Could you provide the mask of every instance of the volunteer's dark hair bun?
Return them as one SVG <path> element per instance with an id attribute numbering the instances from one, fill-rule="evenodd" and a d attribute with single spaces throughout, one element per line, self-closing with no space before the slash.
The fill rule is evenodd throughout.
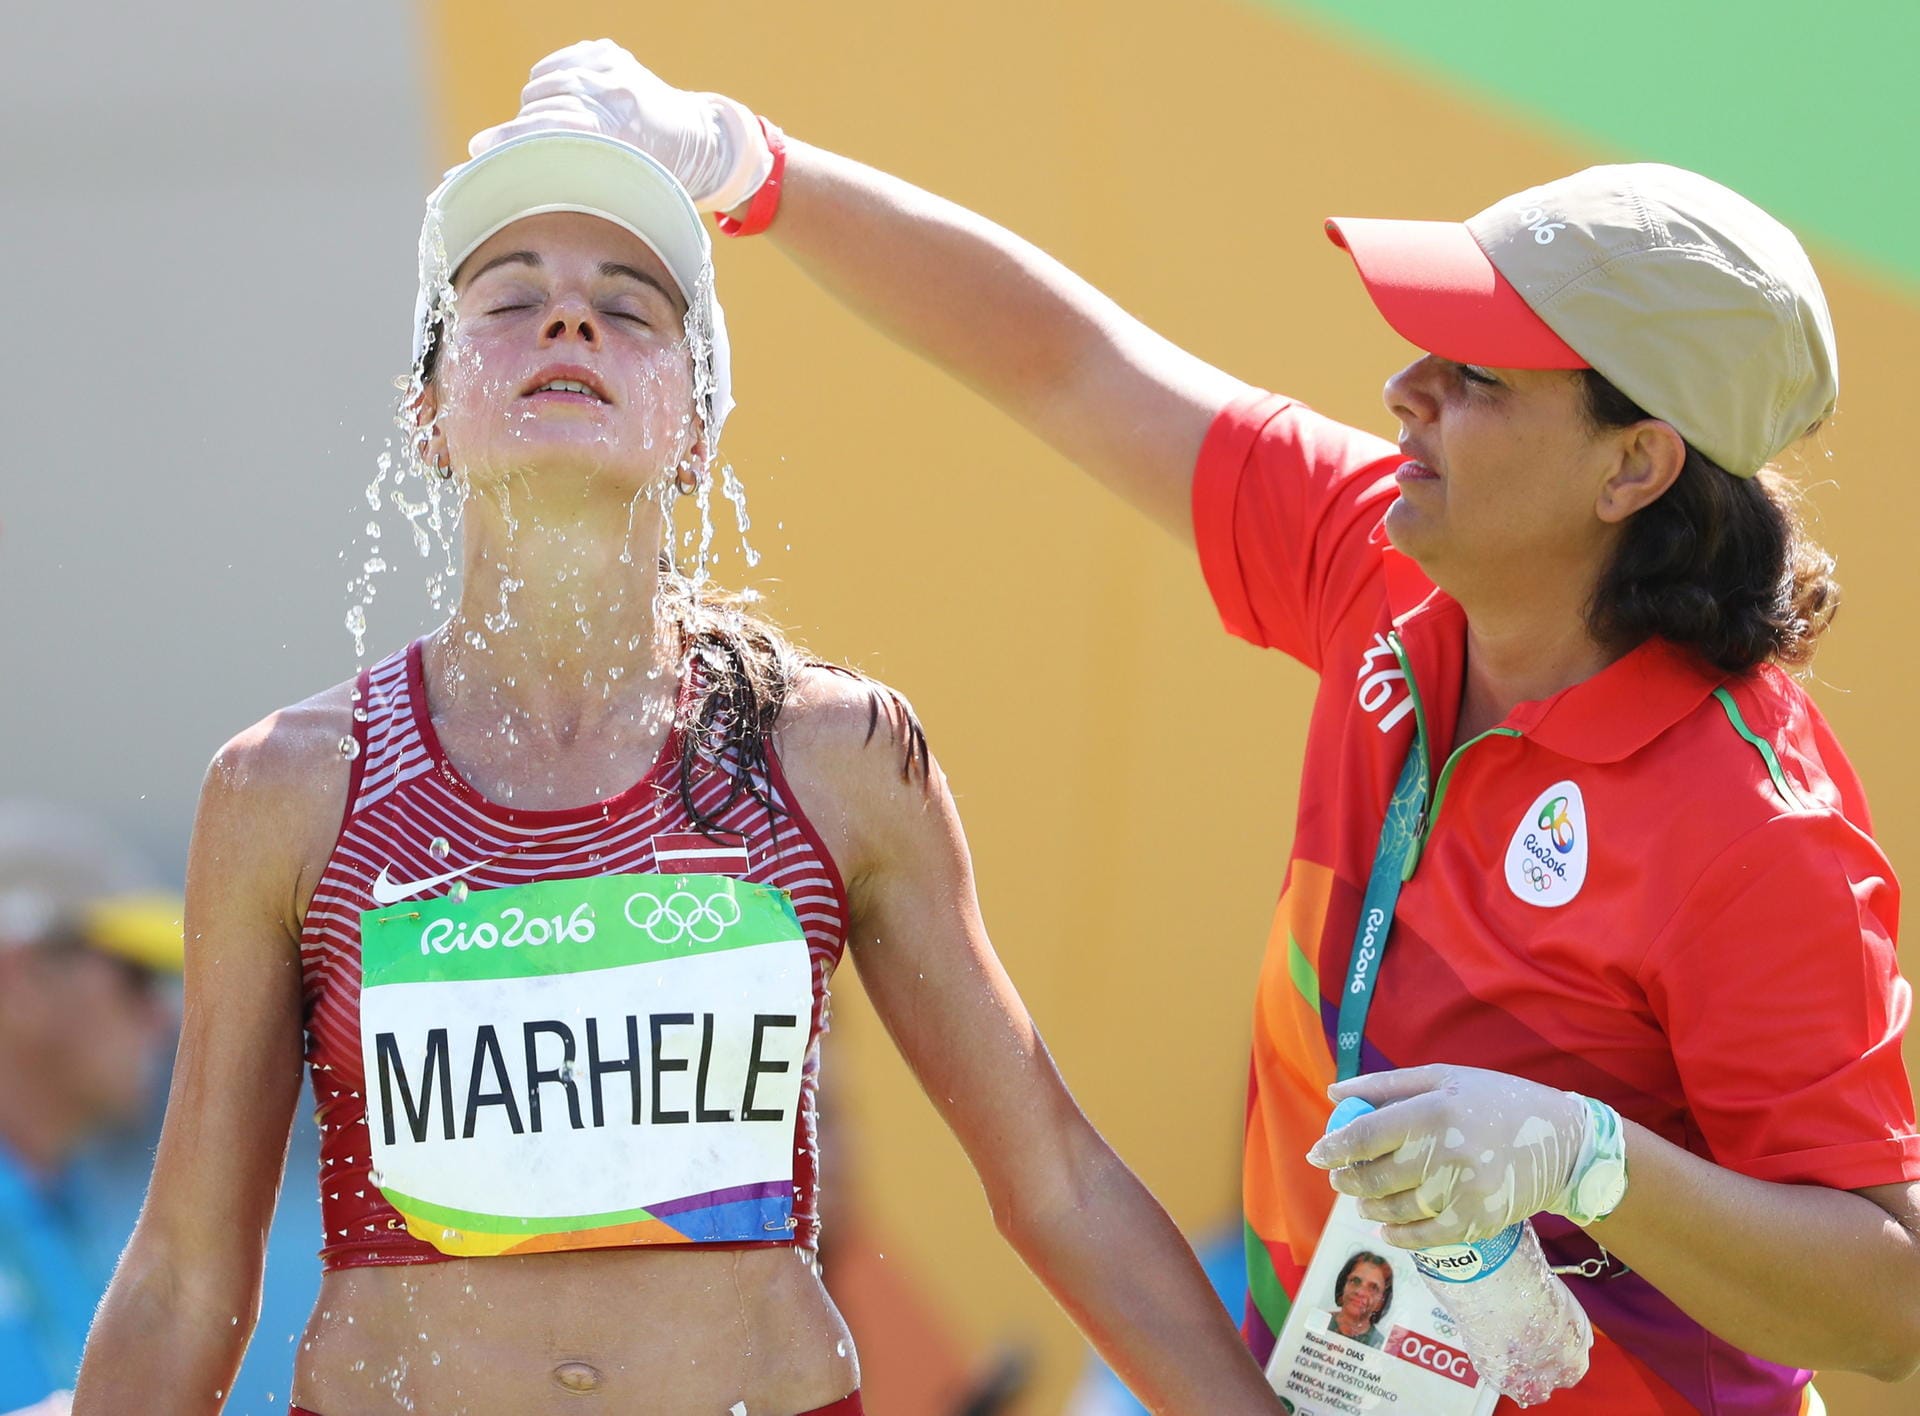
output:
<path id="1" fill-rule="evenodd" d="M 1832 557 L 1804 533 L 1798 488 L 1771 467 L 1750 478 L 1734 477 L 1688 444 L 1686 460 L 1671 489 L 1628 521 L 1610 563 L 1604 568 L 1587 611 L 1588 625 L 1601 642 L 1627 648 L 1655 635 L 1690 648 L 1721 669 L 1737 673 L 1770 661 L 1789 666 L 1805 665 L 1836 612 L 1840 596 Z M 1591 368 L 1582 372 L 1588 415 L 1598 428 L 1625 427 L 1651 416 Z"/>

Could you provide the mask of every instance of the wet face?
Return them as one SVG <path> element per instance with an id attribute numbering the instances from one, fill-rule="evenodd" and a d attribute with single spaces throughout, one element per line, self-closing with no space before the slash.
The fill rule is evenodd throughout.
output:
<path id="1" fill-rule="evenodd" d="M 1370 1322 L 1379 1310 L 1386 1291 L 1387 1275 L 1383 1268 L 1367 1260 L 1355 1264 L 1344 1283 L 1339 1298 L 1342 1314 L 1356 1322 L 1365 1321 Z"/>
<path id="2" fill-rule="evenodd" d="M 691 456 L 698 437 L 691 366 L 684 328 L 686 304 L 663 263 L 637 236 L 611 223 L 579 213 L 548 213 L 519 220 L 494 235 L 466 260 L 454 277 L 456 320 L 428 396 L 428 415 L 438 413 L 432 454 L 481 484 L 511 477 L 611 478 L 622 484 L 623 495 L 671 476 Z"/>
<path id="3" fill-rule="evenodd" d="M 1574 371 L 1491 369 L 1426 356 L 1397 373 L 1385 386 L 1384 402 L 1401 423 L 1400 446 L 1407 459 L 1397 477 L 1399 496 L 1386 513 L 1385 530 L 1395 546 L 1419 562 L 1428 576 L 1457 595 L 1469 591 L 1524 595 L 1546 586 L 1585 588 L 1594 582 L 1625 516 L 1652 497 L 1620 497 L 1622 476 L 1637 486 L 1637 435 L 1626 430 L 1594 429 L 1587 415 L 1580 376 Z"/>

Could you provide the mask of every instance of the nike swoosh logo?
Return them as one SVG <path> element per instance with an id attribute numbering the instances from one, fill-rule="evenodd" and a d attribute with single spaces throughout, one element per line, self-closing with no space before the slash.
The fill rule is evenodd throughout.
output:
<path id="1" fill-rule="evenodd" d="M 390 878 L 390 867 L 384 866 L 372 884 L 370 892 L 374 901 L 382 906 L 396 904 L 432 887 L 455 879 L 490 862 L 496 857 L 489 857 L 443 874 L 411 882 L 395 881 Z"/>

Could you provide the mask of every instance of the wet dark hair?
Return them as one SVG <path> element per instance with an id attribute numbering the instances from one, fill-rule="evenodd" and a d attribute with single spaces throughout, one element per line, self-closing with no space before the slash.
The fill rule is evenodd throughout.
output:
<path id="1" fill-rule="evenodd" d="M 1840 595 L 1832 557 L 1805 534 L 1800 511 L 1801 495 L 1790 479 L 1768 467 L 1752 478 L 1735 477 L 1688 443 L 1683 467 L 1666 493 L 1628 519 L 1587 607 L 1587 626 L 1600 642 L 1624 650 L 1656 636 L 1690 648 L 1721 669 L 1736 674 L 1769 661 L 1792 667 L 1806 665 L 1837 610 Z M 1595 370 L 1581 370 L 1587 416 L 1597 429 L 1625 427 L 1652 417 Z"/>
<path id="2" fill-rule="evenodd" d="M 910 705 L 899 693 L 855 670 L 811 656 L 771 622 L 748 611 L 745 596 L 696 585 L 662 558 L 660 609 L 679 628 L 694 686 L 679 723 L 679 792 L 684 809 L 702 831 L 710 833 L 743 794 L 767 810 L 776 834 L 782 809 L 772 793 L 767 771 L 768 743 L 799 676 L 812 669 L 844 676 L 864 686 L 868 697 L 867 744 L 879 734 L 884 720 L 888 737 L 900 745 L 902 781 L 930 781 L 930 758 L 926 735 Z M 697 775 L 719 770 L 729 778 L 726 796 L 711 817 L 697 806 L 693 793 Z"/>
<path id="3" fill-rule="evenodd" d="M 1348 1279 L 1357 1265 L 1363 1262 L 1369 1263 L 1383 1270 L 1385 1275 L 1382 1298 L 1370 1321 L 1377 1325 L 1392 1305 L 1394 1276 L 1392 1264 L 1382 1255 L 1367 1251 L 1358 1251 L 1349 1258 L 1338 1273 L 1334 1287 L 1335 1307 L 1338 1308 Z"/>
<path id="4" fill-rule="evenodd" d="M 422 344 L 422 350 L 418 363 L 420 384 L 432 383 L 435 376 L 446 331 L 445 313 L 436 305 L 434 312 L 430 317 Z"/>

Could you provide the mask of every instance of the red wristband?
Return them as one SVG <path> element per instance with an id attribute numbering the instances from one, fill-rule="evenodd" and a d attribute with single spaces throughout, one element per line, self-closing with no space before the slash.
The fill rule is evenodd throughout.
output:
<path id="1" fill-rule="evenodd" d="M 786 151 L 783 132 L 764 117 L 756 115 L 772 156 L 772 164 L 768 177 L 754 194 L 748 204 L 745 216 L 739 220 L 724 214 L 716 214 L 716 223 L 721 233 L 731 237 L 751 236 L 765 231 L 773 221 L 779 206 L 786 162 Z"/>

